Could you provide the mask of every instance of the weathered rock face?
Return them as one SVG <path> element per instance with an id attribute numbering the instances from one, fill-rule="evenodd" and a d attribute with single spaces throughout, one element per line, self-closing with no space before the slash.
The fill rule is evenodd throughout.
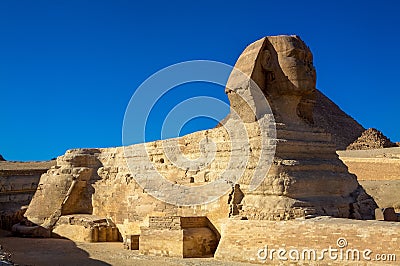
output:
<path id="1" fill-rule="evenodd" d="M 363 132 L 361 136 L 347 147 L 347 150 L 363 150 L 374 149 L 385 148 L 396 147 L 397 145 L 391 141 L 378 130 L 374 128 L 369 128 L 369 129 Z"/>
<path id="2" fill-rule="evenodd" d="M 96 156 L 101 152 L 96 149 L 82 149 L 75 152 L 69 151 L 63 156 L 57 158 L 57 165 L 52 167 L 48 172 L 42 175 L 38 188 L 33 198 L 25 215 L 28 220 L 45 228 L 51 229 L 58 220 L 60 216 L 77 213 L 82 214 L 92 214 L 92 195 L 94 191 L 92 184 L 98 179 L 97 170 L 100 166 L 100 163 Z"/>
<path id="3" fill-rule="evenodd" d="M 253 110 L 243 102 L 241 95 L 252 95 L 247 81 L 239 80 L 234 75 L 229 78 L 226 90 L 231 103 L 231 107 L 240 117 L 250 145 L 240 147 L 242 154 L 249 154 L 249 159 L 241 164 L 241 153 L 233 153 L 234 149 L 226 129 L 222 126 L 212 129 L 198 132 L 176 139 L 116 148 L 82 150 L 72 150 L 57 159 L 57 166 L 42 176 L 39 187 L 26 213 L 28 219 L 49 229 L 57 227 L 57 222 L 62 215 L 84 213 L 112 219 L 122 235 L 140 235 L 142 226 L 148 226 L 149 216 L 181 216 L 186 217 L 205 216 L 219 231 L 226 218 L 270 220 L 282 220 L 311 215 L 327 215 L 338 217 L 365 219 L 372 218 L 376 204 L 359 185 L 355 176 L 349 173 L 346 167 L 338 158 L 330 134 L 318 127 L 313 116 L 313 107 L 316 99 L 315 74 L 310 50 L 298 36 L 275 36 L 264 38 L 248 46 L 239 58 L 235 66 L 254 81 L 261 89 L 270 104 L 276 123 L 276 151 L 271 169 L 267 167 L 265 162 L 260 162 L 261 142 L 259 120 L 265 110 Z M 225 195 L 206 204 L 193 206 L 175 206 L 156 199 L 148 194 L 135 180 L 149 173 L 148 160 L 164 178 L 174 183 L 189 186 L 205 185 L 219 178 L 228 167 L 235 176 L 244 165 L 244 170 L 239 179 Z M 202 144 L 202 140 L 215 143 L 215 159 L 204 168 L 195 170 L 176 167 L 166 154 L 165 147 L 174 142 L 185 156 L 192 159 L 200 158 L 207 146 Z M 254 190 L 249 189 L 257 165 L 268 170 L 260 186 Z M 237 118 L 230 114 L 221 125 L 235 125 Z M 234 165 L 228 166 L 232 156 L 236 156 Z M 125 160 L 130 160 L 134 164 L 129 169 Z M 144 148 L 148 152 L 144 154 L 136 152 Z M 253 104 L 258 101 L 258 97 L 253 97 Z M 184 196 L 176 194 L 176 198 Z"/>

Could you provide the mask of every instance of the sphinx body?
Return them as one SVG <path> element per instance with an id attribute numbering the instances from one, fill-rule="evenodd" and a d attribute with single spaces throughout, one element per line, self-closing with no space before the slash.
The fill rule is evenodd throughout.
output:
<path id="1" fill-rule="evenodd" d="M 199 144 L 203 138 L 216 143 L 216 152 L 214 160 L 207 168 L 196 170 L 178 169 L 166 155 L 162 145 L 168 141 L 160 141 L 124 147 L 131 151 L 130 159 L 134 161 L 134 172 L 126 164 L 126 155 L 123 148 L 87 149 L 72 150 L 57 159 L 57 165 L 42 176 L 38 189 L 26 213 L 27 219 L 50 230 L 56 230 L 62 226 L 60 217 L 73 214 L 87 214 L 110 219 L 118 228 L 122 236 L 140 234 L 142 226 L 148 224 L 150 216 L 206 216 L 218 230 L 227 218 L 271 220 L 280 220 L 311 216 L 326 215 L 337 217 L 364 219 L 371 219 L 376 205 L 358 183 L 356 177 L 348 172 L 347 168 L 338 158 L 330 135 L 313 123 L 313 107 L 315 100 L 315 70 L 312 64 L 312 55 L 309 49 L 298 36 L 274 36 L 263 38 L 249 45 L 240 56 L 235 67 L 247 75 L 259 86 L 269 103 L 276 123 L 276 151 L 271 168 L 263 178 L 262 184 L 254 190 L 250 189 L 250 180 L 254 172 L 254 165 L 262 163 L 257 160 L 260 151 L 260 135 L 257 121 L 264 110 L 253 110 L 243 103 L 241 93 L 247 93 L 249 88 L 243 87 L 243 83 L 234 76 L 229 78 L 226 90 L 233 111 L 239 115 L 247 130 L 250 144 L 250 159 L 243 174 L 236 184 L 232 184 L 231 190 L 215 201 L 198 206 L 177 206 L 163 202 L 149 195 L 135 180 L 135 175 L 146 175 L 148 170 L 143 162 L 150 160 L 154 166 L 166 179 L 176 183 L 191 186 L 206 184 L 215 180 L 226 169 L 229 159 L 231 146 L 225 128 L 221 127 L 194 133 L 176 139 L 182 153 L 194 158 L 201 156 Z M 143 156 L 134 151 L 146 146 L 147 155 Z M 235 123 L 234 118 L 228 116 L 224 123 Z"/>

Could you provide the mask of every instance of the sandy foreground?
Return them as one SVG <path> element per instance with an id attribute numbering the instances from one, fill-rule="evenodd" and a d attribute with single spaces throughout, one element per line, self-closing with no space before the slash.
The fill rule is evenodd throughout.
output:
<path id="1" fill-rule="evenodd" d="M 192 259 L 184 259 L 161 257 L 139 255 L 138 251 L 134 250 L 124 250 L 121 242 L 93 243 L 78 243 L 65 239 L 27 238 L 10 237 L 8 231 L 1 231 L 0 238 L 0 243 L 5 251 L 12 254 L 11 260 L 15 263 L 21 265 L 116 265 L 127 265 L 152 266 L 161 265 L 165 266 L 180 265 L 219 265 L 224 266 L 233 265 L 241 266 L 254 264 L 225 262 L 218 261 L 212 258 Z"/>

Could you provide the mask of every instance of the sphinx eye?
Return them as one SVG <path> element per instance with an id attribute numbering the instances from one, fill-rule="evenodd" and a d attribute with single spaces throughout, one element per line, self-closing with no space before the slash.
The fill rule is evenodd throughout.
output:
<path id="1" fill-rule="evenodd" d="M 313 60 L 312 54 L 311 53 L 307 53 L 306 56 L 305 61 L 306 59 L 306 61 L 311 63 Z"/>
<path id="2" fill-rule="evenodd" d="M 292 49 L 288 51 L 287 50 L 286 56 L 289 57 L 297 57 L 298 55 L 298 53 L 296 49 Z"/>
<path id="3" fill-rule="evenodd" d="M 288 57 L 292 57 L 297 59 L 304 60 L 305 56 L 305 52 L 303 50 L 297 49 L 292 49 L 288 51 L 286 55 Z"/>

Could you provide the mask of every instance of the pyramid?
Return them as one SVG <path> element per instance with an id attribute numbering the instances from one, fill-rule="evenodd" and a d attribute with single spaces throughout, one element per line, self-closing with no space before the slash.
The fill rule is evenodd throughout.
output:
<path id="1" fill-rule="evenodd" d="M 361 150 L 376 149 L 383 148 L 396 147 L 397 145 L 398 144 L 394 143 L 388 138 L 380 131 L 374 128 L 370 128 L 361 133 L 363 134 L 347 147 L 347 150 Z"/>

